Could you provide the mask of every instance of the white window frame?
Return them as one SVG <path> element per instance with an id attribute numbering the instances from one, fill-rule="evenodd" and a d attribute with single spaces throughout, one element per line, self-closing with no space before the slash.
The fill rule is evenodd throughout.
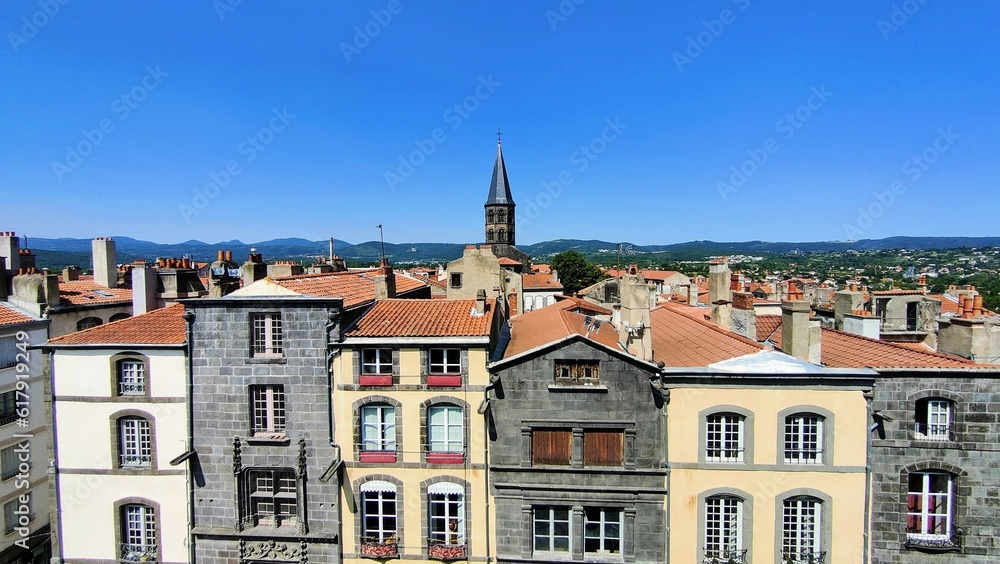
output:
<path id="1" fill-rule="evenodd" d="M 924 420 L 923 430 L 920 423 L 916 425 L 916 437 L 925 440 L 946 441 L 950 439 L 950 431 L 953 415 L 953 402 L 943 398 L 925 398 L 920 403 Z"/>
<path id="2" fill-rule="evenodd" d="M 427 491 L 428 499 L 428 541 L 432 544 L 450 546 L 465 545 L 465 522 L 464 489 L 461 485 L 447 482 L 439 482 L 429 486 Z M 455 529 L 451 528 L 451 522 L 455 522 Z"/>
<path id="3" fill-rule="evenodd" d="M 744 548 L 744 500 L 731 495 L 715 495 L 705 499 L 705 516 L 704 539 L 705 555 L 707 559 L 719 559 L 724 562 L 731 558 L 737 558 L 741 556 Z"/>
<path id="4" fill-rule="evenodd" d="M 154 508 L 143 504 L 128 504 L 121 507 L 121 518 L 122 522 L 121 537 L 121 561 L 138 562 L 144 557 L 155 559 L 158 553 L 158 548 L 156 542 L 156 518 Z"/>
<path id="5" fill-rule="evenodd" d="M 573 547 L 572 514 L 572 507 L 554 505 L 533 506 L 532 541 L 533 553 L 538 554 L 571 554 Z M 555 529 L 558 524 L 566 524 L 566 535 L 556 534 Z M 565 539 L 565 548 L 556 548 L 556 539 Z M 556 511 L 565 513 L 565 518 L 557 517 Z M 545 544 L 547 548 L 539 548 L 540 541 Z M 549 532 L 539 533 L 541 526 Z"/>
<path id="6" fill-rule="evenodd" d="M 720 463 L 740 463 L 744 461 L 745 441 L 745 417 L 736 413 L 725 412 L 708 414 L 705 419 L 706 431 L 705 458 L 707 462 Z"/>
<path id="7" fill-rule="evenodd" d="M 247 503 L 246 508 L 250 523 L 254 526 L 260 525 L 278 527 L 295 523 L 298 515 L 297 496 L 297 480 L 293 471 L 289 469 L 258 468 L 248 470 L 246 474 L 247 486 Z M 287 507 L 291 511 L 282 511 Z"/>
<path id="8" fill-rule="evenodd" d="M 822 464 L 824 447 L 824 417 L 811 413 L 796 413 L 785 418 L 784 437 L 784 462 L 788 464 Z"/>
<path id="9" fill-rule="evenodd" d="M 361 520 L 362 542 L 383 544 L 389 542 L 396 542 L 398 537 L 397 502 L 398 504 L 396 486 L 388 482 L 374 481 L 363 484 L 361 488 L 362 513 Z M 372 529 L 368 528 L 368 522 L 370 518 L 375 518 L 378 524 L 376 528 Z M 393 527 L 386 524 L 390 519 Z M 370 511 L 370 507 L 375 508 L 374 512 Z"/>
<path id="10" fill-rule="evenodd" d="M 361 374 L 366 375 L 391 375 L 393 371 L 392 349 L 388 347 L 366 347 L 361 349 Z"/>
<path id="11" fill-rule="evenodd" d="M 464 453 L 464 411 L 462 407 L 454 405 L 435 405 L 427 408 L 427 422 L 428 428 L 427 439 L 428 451 L 435 452 Z M 457 439 L 453 436 L 457 428 Z"/>
<path id="12" fill-rule="evenodd" d="M 620 508 L 584 507 L 584 554 L 605 555 L 612 555 L 621 556 L 623 547 L 623 517 L 624 511 Z M 618 528 L 618 536 L 608 535 L 608 530 L 616 524 Z M 599 544 L 597 550 L 588 550 L 588 541 L 595 541 Z M 587 529 L 596 525 L 598 531 L 596 535 Z M 617 550 L 608 546 L 613 543 L 617 543 Z M 613 513 L 617 513 L 617 519 L 612 518 Z M 593 518 L 596 512 L 596 519 Z"/>
<path id="13" fill-rule="evenodd" d="M 782 556 L 794 563 L 814 563 L 823 551 L 822 547 L 823 505 L 821 500 L 809 497 L 795 497 L 784 500 L 782 510 Z"/>
<path id="14" fill-rule="evenodd" d="M 361 407 L 361 451 L 395 451 L 397 447 L 396 442 L 396 415 L 394 406 L 382 404 L 372 404 Z"/>
<path id="15" fill-rule="evenodd" d="M 122 359 L 117 362 L 117 372 L 118 396 L 140 396 L 145 395 L 146 390 L 145 364 L 142 360 L 134 359 Z"/>
<path id="16" fill-rule="evenodd" d="M 920 519 L 921 529 L 914 532 L 907 531 L 907 538 L 911 541 L 936 541 L 951 540 L 953 528 L 954 496 L 954 476 L 949 473 L 940 471 L 912 472 L 909 477 L 920 476 L 921 484 L 920 491 L 913 491 L 908 482 L 908 497 L 916 495 L 920 501 L 920 506 L 917 511 L 910 511 L 908 506 L 907 523 L 912 516 Z M 935 477 L 947 480 L 945 492 L 931 492 L 931 480 Z M 929 523 L 944 518 L 945 529 L 944 533 L 930 531 Z M 933 502 L 936 498 L 944 501 L 944 513 L 940 512 Z"/>
<path id="17" fill-rule="evenodd" d="M 461 374 L 461 348 L 451 348 L 435 347 L 428 350 L 428 373 L 434 375 L 454 375 Z M 434 358 L 439 355 L 439 359 Z"/>
<path id="18" fill-rule="evenodd" d="M 270 384 L 266 385 L 251 385 L 252 427 L 253 436 L 276 435 L 284 435 L 286 428 L 286 401 L 283 385 Z"/>
<path id="19" fill-rule="evenodd" d="M 139 416 L 127 416 L 119 418 L 118 422 L 119 442 L 119 467 L 124 468 L 148 468 L 152 466 L 152 441 L 151 424 L 149 420 Z"/>
<path id="20" fill-rule="evenodd" d="M 280 313 L 250 313 L 251 323 L 251 356 L 255 358 L 283 358 L 283 327 Z"/>

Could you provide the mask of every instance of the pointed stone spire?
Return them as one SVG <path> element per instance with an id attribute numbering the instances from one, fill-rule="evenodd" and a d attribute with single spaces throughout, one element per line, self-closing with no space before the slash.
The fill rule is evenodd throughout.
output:
<path id="1" fill-rule="evenodd" d="M 506 170 L 503 158 L 500 139 L 498 139 L 496 159 L 493 172 L 488 199 L 485 205 L 514 205 L 514 203 L 509 186 Z"/>

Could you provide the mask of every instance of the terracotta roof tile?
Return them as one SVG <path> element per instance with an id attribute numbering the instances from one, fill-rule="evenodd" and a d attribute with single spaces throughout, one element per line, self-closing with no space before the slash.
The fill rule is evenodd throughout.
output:
<path id="1" fill-rule="evenodd" d="M 908 295 L 921 295 L 924 293 L 918 290 L 892 289 L 893 290 L 875 291 L 871 291 L 871 294 L 875 296 L 885 296 Z"/>
<path id="2" fill-rule="evenodd" d="M 374 278 L 379 269 L 362 270 L 354 270 L 330 273 L 310 274 L 273 278 L 274 282 L 287 289 L 300 294 L 318 297 L 340 297 L 344 299 L 344 307 L 349 308 L 375 300 Z M 428 286 L 428 282 L 396 272 L 395 277 L 397 296 Z"/>
<path id="3" fill-rule="evenodd" d="M 386 299 L 378 302 L 361 317 L 353 328 L 346 333 L 345 337 L 441 337 L 490 336 L 495 305 L 487 302 L 487 312 L 482 315 L 475 315 L 476 300 L 464 300 Z"/>
<path id="4" fill-rule="evenodd" d="M 655 360 L 664 362 L 667 367 L 702 367 L 725 360 L 757 352 L 766 348 L 759 344 L 719 328 L 710 322 L 687 315 L 672 307 L 660 307 L 651 311 L 652 341 Z M 686 308 L 703 310 L 705 308 Z"/>
<path id="5" fill-rule="evenodd" d="M 958 299 L 956 297 L 944 294 L 930 294 L 926 297 L 938 300 L 942 303 L 941 314 L 961 315 L 961 311 L 959 307 Z M 989 316 L 994 315 L 994 312 L 983 307 L 983 315 Z"/>
<path id="6" fill-rule="evenodd" d="M 567 311 L 559 307 L 545 307 L 517 316 L 511 320 L 511 339 L 505 351 L 504 358 L 509 358 L 538 347 L 575 335 L 580 335 L 617 350 L 622 350 L 618 343 L 618 334 L 609 322 L 597 321 L 590 317 L 591 325 L 586 325 L 588 316 Z"/>
<path id="7" fill-rule="evenodd" d="M 92 278 L 72 281 L 59 281 L 59 290 L 63 305 L 78 305 L 101 304 L 130 303 L 132 299 L 132 290 L 128 288 L 109 288 L 96 283 Z"/>
<path id="8" fill-rule="evenodd" d="M 762 342 L 766 340 L 773 339 L 773 335 L 781 325 L 782 321 L 782 315 L 756 315 L 756 327 L 757 331 L 756 338 L 758 342 Z"/>
<path id="9" fill-rule="evenodd" d="M 556 306 L 566 310 L 571 311 L 578 309 L 591 313 L 602 315 L 612 315 L 612 310 L 600 305 L 579 297 L 573 296 L 558 295 L 554 297 L 557 301 Z"/>
<path id="10" fill-rule="evenodd" d="M 13 325 L 37 321 L 37 319 L 21 311 L 16 309 L 8 304 L 0 302 L 0 326 L 7 325 Z"/>
<path id="11" fill-rule="evenodd" d="M 526 291 L 538 289 L 543 289 L 560 290 L 563 288 L 562 284 L 554 280 L 551 274 L 522 274 L 522 289 Z"/>
<path id="12" fill-rule="evenodd" d="M 501 257 L 498 259 L 500 266 L 523 266 L 521 262 L 508 257 Z"/>
<path id="13" fill-rule="evenodd" d="M 639 271 L 645 280 L 649 281 L 653 280 L 661 282 L 674 275 L 679 274 L 678 271 L 645 269 Z M 627 270 L 609 269 L 606 273 L 612 277 L 619 277 L 629 273 Z"/>
<path id="14" fill-rule="evenodd" d="M 109 323 L 49 340 L 48 344 L 55 345 L 136 344 L 173 345 L 186 343 L 186 324 L 183 318 L 184 306 L 180 304 L 173 304 L 144 314 Z"/>

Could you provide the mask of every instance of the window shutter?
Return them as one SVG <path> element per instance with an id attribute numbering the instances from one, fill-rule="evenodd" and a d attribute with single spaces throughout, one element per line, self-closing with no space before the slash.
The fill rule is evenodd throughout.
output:
<path id="1" fill-rule="evenodd" d="M 570 430 L 560 429 L 534 429 L 532 433 L 532 464 L 570 465 L 572 445 L 572 436 Z"/>
<path id="2" fill-rule="evenodd" d="M 624 435 L 622 431 L 589 431 L 584 432 L 584 466 L 621 466 L 623 462 Z"/>

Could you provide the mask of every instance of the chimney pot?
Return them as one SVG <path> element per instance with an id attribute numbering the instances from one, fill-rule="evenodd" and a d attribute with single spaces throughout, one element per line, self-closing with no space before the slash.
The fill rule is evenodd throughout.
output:
<path id="1" fill-rule="evenodd" d="M 226 250 L 225 253 L 225 261 L 230 262 L 232 262 L 232 251 L 230 250 Z"/>

